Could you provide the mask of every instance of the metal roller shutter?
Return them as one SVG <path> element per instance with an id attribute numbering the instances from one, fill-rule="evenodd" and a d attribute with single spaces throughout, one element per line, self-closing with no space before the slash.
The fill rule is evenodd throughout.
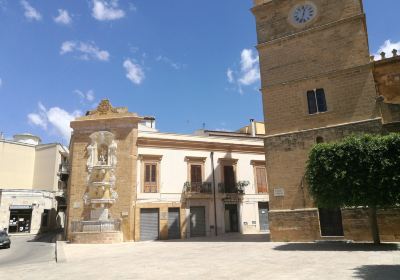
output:
<path id="1" fill-rule="evenodd" d="M 149 240 L 158 240 L 159 238 L 159 208 L 151 209 L 142 208 L 140 212 L 140 236 L 142 241 Z"/>
<path id="2" fill-rule="evenodd" d="M 190 210 L 190 233 L 191 237 L 199 237 L 206 236 L 206 230 L 205 211 L 205 207 L 191 207 Z"/>
<path id="3" fill-rule="evenodd" d="M 180 239 L 180 209 L 178 208 L 169 208 L 168 211 L 168 239 Z"/>

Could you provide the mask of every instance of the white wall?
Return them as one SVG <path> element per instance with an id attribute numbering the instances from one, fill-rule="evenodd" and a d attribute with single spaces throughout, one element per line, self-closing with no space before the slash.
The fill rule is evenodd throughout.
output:
<path id="1" fill-rule="evenodd" d="M 3 141 L 0 141 L 0 189 L 32 189 L 32 186 L 34 174 L 35 146 L 29 145 L 12 143 Z"/>
<path id="2" fill-rule="evenodd" d="M 29 191 L 18 191 L 8 190 L 6 191 L 2 190 L 0 198 L 0 229 L 9 228 L 10 208 L 11 205 L 27 205 L 32 206 L 33 204 L 32 213 L 31 228 L 30 233 L 35 234 L 39 232 L 41 226 L 42 216 L 45 209 L 51 210 L 52 208 L 55 213 L 55 209 L 57 209 L 57 203 L 55 199 L 53 194 L 49 192 Z M 49 218 L 49 227 L 54 226 L 53 218 Z"/>
<path id="3" fill-rule="evenodd" d="M 169 194 L 178 194 L 182 193 L 184 184 L 188 178 L 187 162 L 185 161 L 185 157 L 207 157 L 204 167 L 205 169 L 205 181 L 212 182 L 212 172 L 210 155 L 210 151 L 181 150 L 166 148 L 149 148 L 139 147 L 138 152 L 139 154 L 150 155 L 162 155 L 160 174 L 160 193 Z M 214 155 L 215 180 L 217 185 L 221 182 L 221 170 L 217 159 L 224 158 L 229 158 L 238 159 L 237 166 L 237 181 L 249 181 L 250 185 L 246 187 L 245 194 L 255 194 L 256 192 L 253 169 L 253 166 L 250 164 L 251 160 L 265 160 L 264 155 L 257 154 L 235 153 L 215 152 Z M 140 176 L 138 176 L 137 189 L 139 198 L 160 197 L 156 194 L 142 194 L 141 192 L 142 188 L 140 180 Z M 138 160 L 137 174 L 141 174 L 141 162 Z"/>
<path id="4" fill-rule="evenodd" d="M 38 190 L 57 191 L 58 189 L 58 179 L 59 181 L 58 173 L 59 165 L 61 162 L 61 155 L 59 151 L 60 149 L 58 145 L 51 145 L 51 146 L 40 148 L 39 146 L 36 150 L 35 166 L 35 170 L 33 182 L 33 188 Z"/>

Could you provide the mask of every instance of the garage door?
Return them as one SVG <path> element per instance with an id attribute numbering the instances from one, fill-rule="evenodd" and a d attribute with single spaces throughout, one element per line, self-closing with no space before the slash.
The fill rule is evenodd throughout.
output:
<path id="1" fill-rule="evenodd" d="M 159 238 L 159 210 L 158 208 L 154 209 L 148 209 L 142 208 L 140 214 L 140 236 L 142 241 L 149 240 L 158 240 Z"/>
<path id="2" fill-rule="evenodd" d="M 168 211 L 168 239 L 180 239 L 180 209 L 178 208 L 169 208 Z"/>
<path id="3" fill-rule="evenodd" d="M 190 210 L 190 236 L 193 237 L 197 237 L 206 236 L 205 212 L 205 207 L 191 207 Z"/>

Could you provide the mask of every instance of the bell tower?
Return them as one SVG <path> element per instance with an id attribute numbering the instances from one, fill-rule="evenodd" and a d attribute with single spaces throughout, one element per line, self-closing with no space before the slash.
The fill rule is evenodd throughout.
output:
<path id="1" fill-rule="evenodd" d="M 271 214 L 270 212 L 271 238 L 275 241 L 293 240 L 300 241 L 322 239 L 319 209 L 316 208 L 308 194 L 304 174 L 309 151 L 315 143 L 336 141 L 348 135 L 356 133 L 380 133 L 382 126 L 381 118 L 376 100 L 377 94 L 373 74 L 373 63 L 371 63 L 365 17 L 361 0 L 254 0 L 252 11 L 255 16 L 258 42 L 257 47 L 259 53 L 264 114 L 267 135 L 265 141 L 268 182 L 271 189 L 270 200 Z M 345 216 L 342 222 L 345 226 Z"/>

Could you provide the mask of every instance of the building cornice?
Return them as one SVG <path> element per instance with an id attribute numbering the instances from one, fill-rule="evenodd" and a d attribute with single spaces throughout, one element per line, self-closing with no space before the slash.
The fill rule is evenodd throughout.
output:
<path id="1" fill-rule="evenodd" d="M 285 133 L 281 133 L 270 135 L 265 136 L 265 139 L 273 138 L 276 137 L 287 136 L 295 134 L 307 133 L 307 132 L 336 128 L 351 125 L 359 124 L 376 121 L 382 121 L 382 118 L 380 117 L 376 117 L 378 118 L 374 118 L 366 120 L 357 121 L 344 123 L 332 125 L 328 125 L 328 126 L 302 130 L 286 132 Z"/>
<path id="2" fill-rule="evenodd" d="M 197 141 L 193 141 L 174 139 L 164 139 L 147 137 L 139 137 L 137 142 L 139 148 L 144 147 L 158 148 L 181 149 L 215 151 L 234 152 L 243 153 L 247 153 L 264 154 L 264 147 L 263 142 L 257 145 L 236 144 L 232 143 L 209 142 Z"/>

